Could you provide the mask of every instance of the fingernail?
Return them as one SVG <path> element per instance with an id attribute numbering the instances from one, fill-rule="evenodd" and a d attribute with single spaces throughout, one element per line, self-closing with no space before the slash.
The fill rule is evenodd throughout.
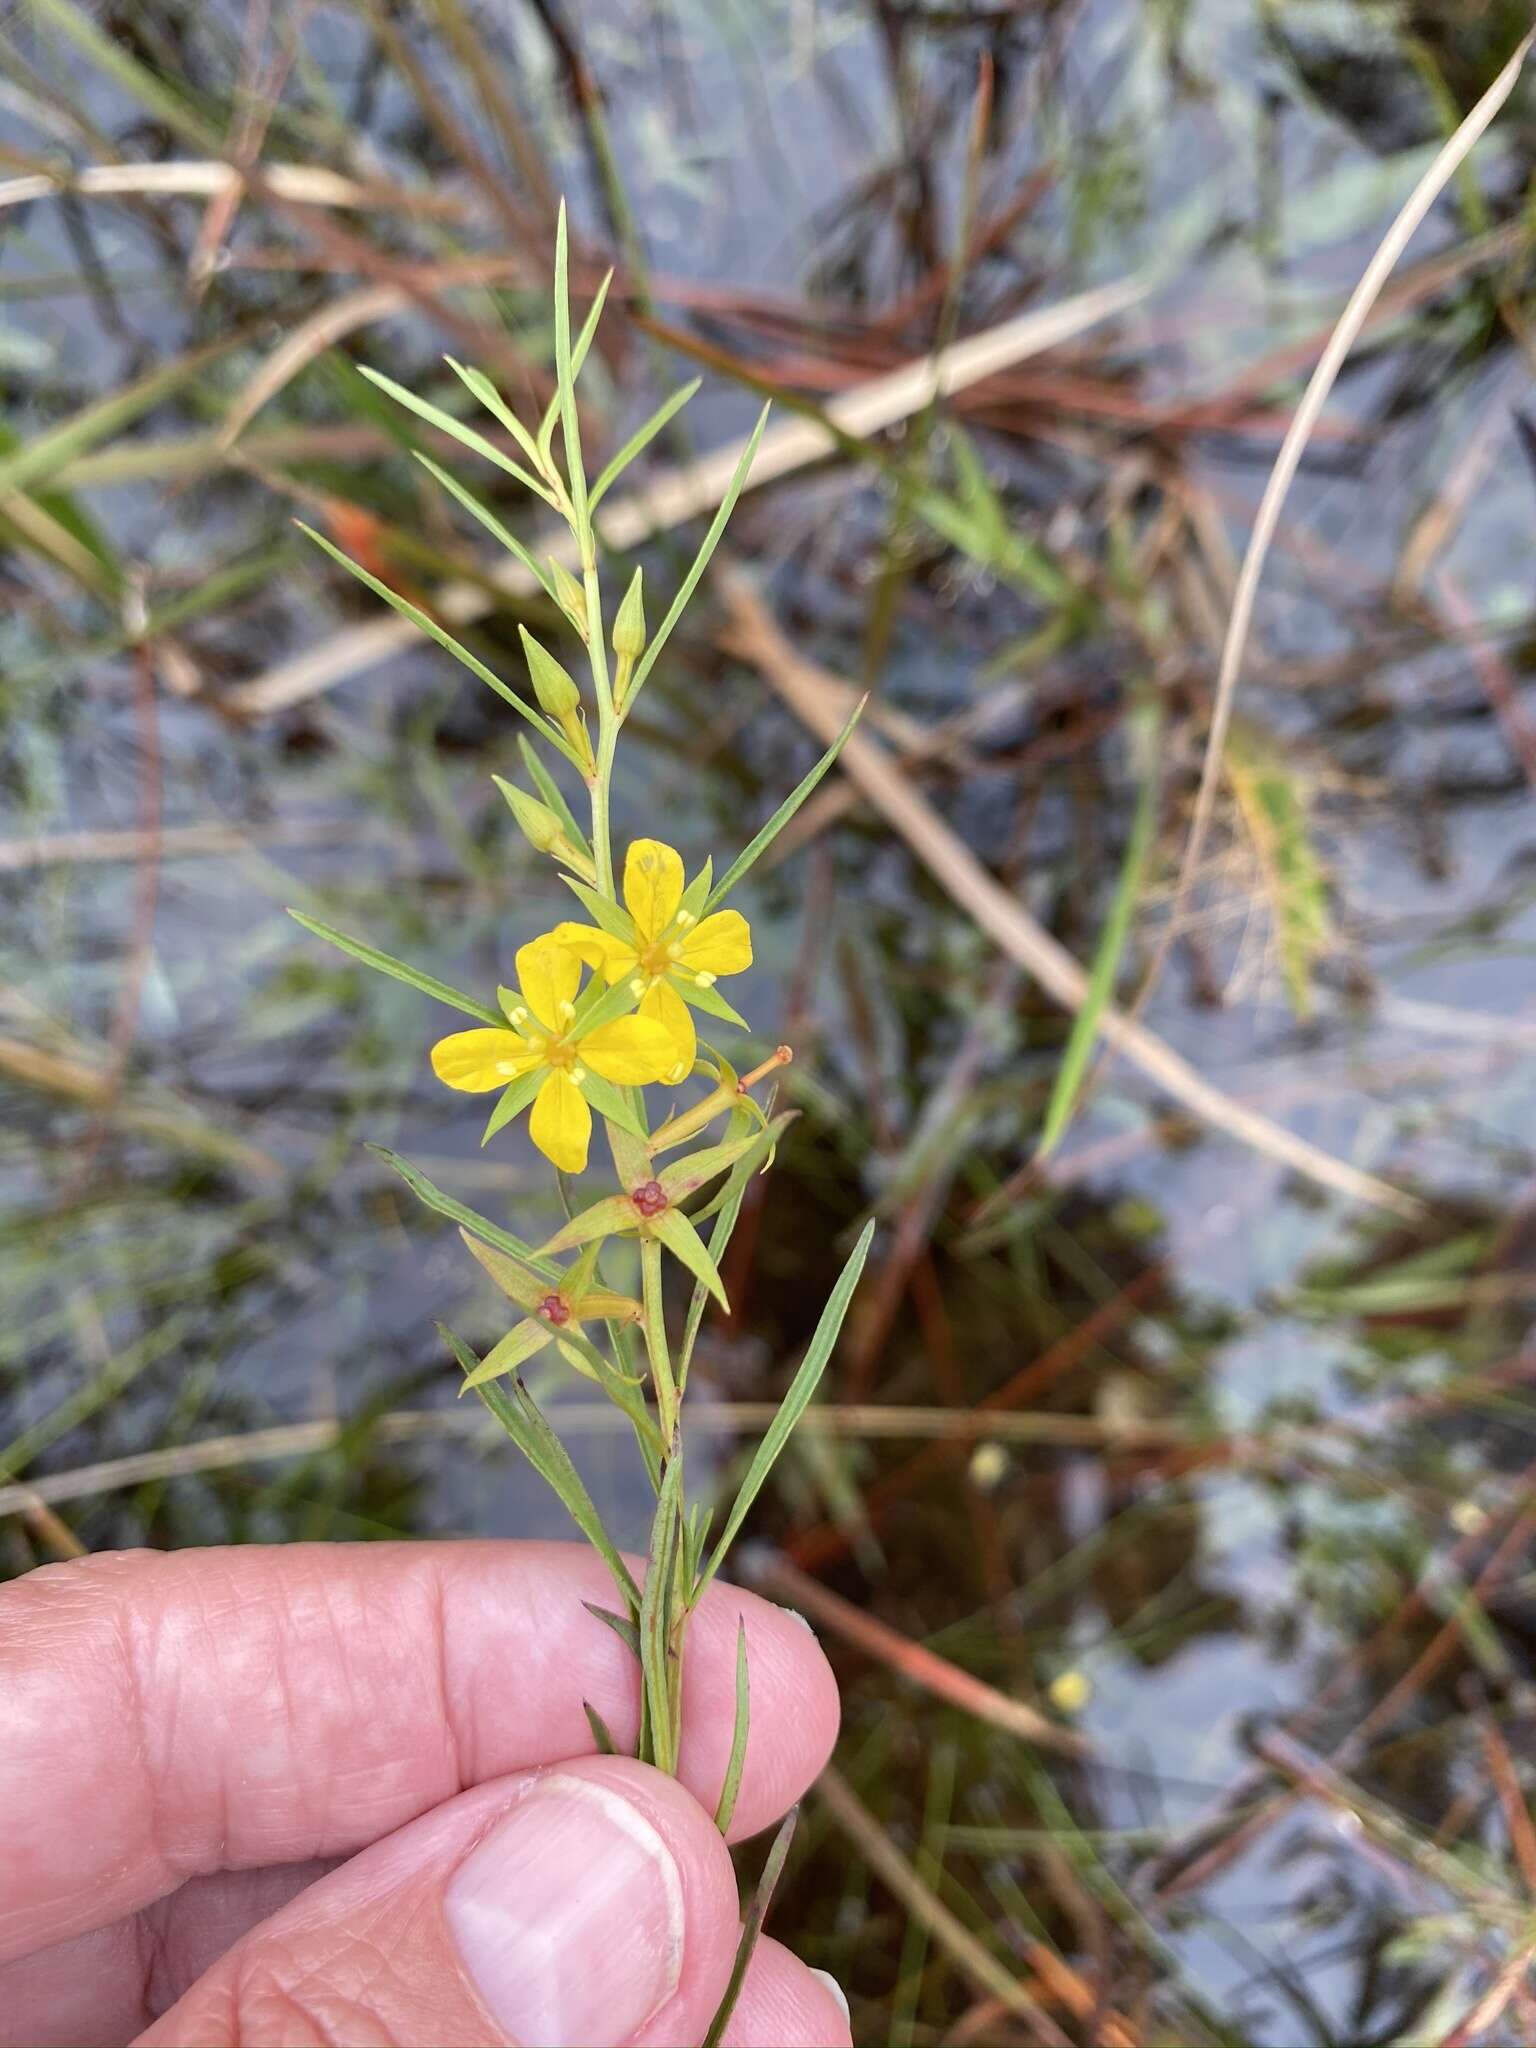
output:
<path id="1" fill-rule="evenodd" d="M 831 1973 L 822 1969 L 812 1969 L 811 1974 L 823 1982 L 840 2007 L 845 2018 L 851 2018 L 849 2002 L 841 1986 Z"/>
<path id="2" fill-rule="evenodd" d="M 649 2021 L 676 1989 L 680 1977 L 684 1928 L 681 1878 L 663 1838 L 633 1806 L 606 1786 L 579 1777 L 556 1775 L 544 1779 L 484 1837 L 454 1875 L 445 1893 L 445 1913 L 465 1968 L 494 2020 L 520 2048 L 578 2048 L 585 2043 L 626 2039 Z"/>

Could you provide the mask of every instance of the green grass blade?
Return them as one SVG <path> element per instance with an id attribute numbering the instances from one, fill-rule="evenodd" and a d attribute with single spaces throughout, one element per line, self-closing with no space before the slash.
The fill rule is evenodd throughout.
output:
<path id="1" fill-rule="evenodd" d="M 861 699 L 836 739 L 714 886 L 705 905 L 705 914 L 717 907 L 738 884 L 790 821 L 834 764 L 861 717 L 866 700 Z"/>
<path id="2" fill-rule="evenodd" d="M 303 928 L 372 969 L 408 985 L 438 1001 L 492 1025 L 506 1025 L 500 1013 L 453 987 L 300 911 L 289 908 L 287 914 Z"/>
<path id="3" fill-rule="evenodd" d="M 744 1621 L 738 1618 L 736 1668 L 735 1715 L 731 1748 L 721 1792 L 715 1813 L 715 1825 L 722 1835 L 727 1834 L 737 1801 L 744 1765 L 748 1738 L 750 1709 L 746 1635 Z"/>
<path id="4" fill-rule="evenodd" d="M 768 417 L 769 407 L 765 405 L 737 465 L 731 481 L 694 560 L 667 613 L 634 671 L 625 705 L 631 705 L 687 606 L 719 542 L 755 457 Z"/>
<path id="5" fill-rule="evenodd" d="M 1055 1149 L 1069 1126 L 1092 1053 L 1102 1015 L 1111 998 L 1137 905 L 1156 828 L 1159 787 L 1151 726 L 1143 729 L 1140 751 L 1148 762 L 1109 914 L 1094 957 L 1085 1000 L 1076 1015 L 1052 1089 L 1035 1158 L 1044 1159 Z"/>
<path id="6" fill-rule="evenodd" d="M 722 1533 L 694 1593 L 695 1602 L 718 1572 L 741 1525 L 802 1413 L 812 1399 L 834 1348 L 850 1302 L 868 1254 L 876 1225 L 872 1219 L 865 1227 L 827 1301 L 801 1365 L 781 1405 L 762 1440 L 742 1482 Z"/>
<path id="7" fill-rule="evenodd" d="M 591 488 L 588 501 L 589 510 L 594 510 L 607 490 L 671 419 L 697 392 L 702 380 L 697 378 L 681 387 L 660 405 L 611 458 Z"/>

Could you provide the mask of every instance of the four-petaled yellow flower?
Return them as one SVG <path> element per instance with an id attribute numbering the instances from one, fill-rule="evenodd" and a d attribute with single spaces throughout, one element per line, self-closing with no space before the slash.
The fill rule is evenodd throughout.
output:
<path id="1" fill-rule="evenodd" d="M 686 998 L 711 989 L 718 977 L 742 972 L 753 963 L 748 921 L 736 910 L 722 910 L 700 919 L 682 907 L 684 872 L 679 852 L 662 842 L 644 838 L 630 843 L 624 869 L 623 896 L 628 913 L 625 936 L 574 921 L 563 923 L 549 936 L 613 984 L 629 977 L 640 983 L 638 1016 L 664 1026 L 676 1048 L 664 1080 L 681 1082 L 692 1072 L 698 1041 Z"/>
<path id="2" fill-rule="evenodd" d="M 434 1073 L 448 1086 L 468 1092 L 488 1092 L 521 1084 L 533 1094 L 529 1130 L 534 1143 L 562 1171 L 578 1173 L 586 1167 L 593 1118 L 582 1088 L 589 1073 L 620 1086 L 645 1085 L 668 1077 L 677 1063 L 676 1039 L 652 1015 L 625 1016 L 584 1032 L 575 1027 L 575 999 L 581 977 L 581 962 L 574 951 L 545 937 L 521 947 L 516 954 L 517 991 L 498 991 L 509 1024 L 461 1031 L 439 1041 L 431 1051 Z"/>

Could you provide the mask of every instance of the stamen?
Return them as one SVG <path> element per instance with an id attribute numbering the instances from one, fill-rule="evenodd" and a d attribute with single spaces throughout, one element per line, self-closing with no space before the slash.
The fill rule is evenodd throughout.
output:
<path id="1" fill-rule="evenodd" d="M 561 1021 L 567 1023 L 571 1021 L 575 1014 L 575 1004 L 568 1000 L 563 1000 L 557 1005 Z"/>
<path id="2" fill-rule="evenodd" d="M 636 977 L 631 979 L 630 986 L 631 992 L 638 998 L 643 997 L 647 991 L 648 983 L 643 977 Z"/>
<path id="3" fill-rule="evenodd" d="M 570 1079 L 579 1088 L 584 1085 L 587 1078 L 586 1070 L 577 1065 L 571 1071 Z"/>
<path id="4" fill-rule="evenodd" d="M 510 1012 L 510 1021 L 514 1027 L 520 1027 L 527 1022 L 530 1014 L 526 1007 L 519 1005 Z"/>
<path id="5" fill-rule="evenodd" d="M 686 930 L 698 922 L 697 917 L 692 912 L 685 910 L 679 910 L 675 922 L 679 929 Z"/>
<path id="6" fill-rule="evenodd" d="M 718 978 L 717 974 L 706 970 L 695 971 L 695 983 L 702 988 L 708 989 L 714 985 Z"/>

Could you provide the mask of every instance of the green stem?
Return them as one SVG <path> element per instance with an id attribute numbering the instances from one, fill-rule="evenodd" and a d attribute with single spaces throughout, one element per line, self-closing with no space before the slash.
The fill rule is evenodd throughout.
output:
<path id="1" fill-rule="evenodd" d="M 642 1236 L 640 1245 L 644 1315 L 644 1333 L 657 1400 L 662 1434 L 669 1458 L 678 1454 L 677 1432 L 678 1399 L 665 1326 L 662 1275 L 662 1246 L 657 1239 Z"/>

